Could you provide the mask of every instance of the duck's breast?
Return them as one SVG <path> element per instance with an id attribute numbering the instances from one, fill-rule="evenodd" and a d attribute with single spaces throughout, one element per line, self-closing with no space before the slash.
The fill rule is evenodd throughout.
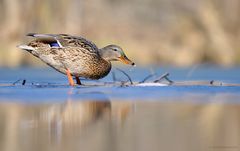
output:
<path id="1" fill-rule="evenodd" d="M 54 59 L 55 60 L 59 60 L 56 64 L 60 63 L 64 65 L 59 66 L 62 67 L 69 69 L 72 75 L 78 77 L 83 77 L 93 79 L 99 79 L 104 77 L 110 72 L 111 68 L 111 63 L 101 58 L 99 54 L 94 52 L 87 51 L 86 49 L 78 47 L 67 47 L 63 49 L 62 49 Z"/>
<path id="2" fill-rule="evenodd" d="M 110 72 L 111 68 L 111 63 L 103 59 L 97 53 L 86 51 L 88 50 L 76 47 L 55 48 L 50 47 L 46 47 L 38 50 L 39 55 L 38 57 L 44 62 L 58 71 L 64 74 L 66 74 L 66 69 L 69 69 L 72 75 L 78 77 L 83 77 L 91 79 L 99 79 L 104 77 Z"/>
<path id="3" fill-rule="evenodd" d="M 91 79 L 99 79 L 104 77 L 110 72 L 111 68 L 111 63 L 101 58 L 95 57 L 93 56 L 95 55 L 92 55 L 88 57 L 81 57 L 76 60 L 72 60 L 72 64 L 70 65 L 69 63 L 69 68 L 72 75 L 79 77 L 83 77 Z"/>

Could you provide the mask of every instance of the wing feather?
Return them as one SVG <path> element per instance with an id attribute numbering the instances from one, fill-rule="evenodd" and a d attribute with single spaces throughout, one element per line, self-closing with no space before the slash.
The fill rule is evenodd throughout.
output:
<path id="1" fill-rule="evenodd" d="M 98 49 L 96 45 L 92 42 L 82 37 L 78 36 L 73 36 L 65 34 L 44 34 L 30 33 L 26 35 L 28 36 L 35 37 L 37 40 L 42 42 L 51 44 L 52 43 L 57 42 L 57 43 L 61 48 L 69 46 L 70 47 L 80 47 L 85 49 L 89 51 L 90 52 L 94 53 L 98 53 Z"/>
<path id="2" fill-rule="evenodd" d="M 37 40 L 38 41 L 45 43 L 47 43 L 51 45 L 53 43 L 57 43 L 60 48 L 63 48 L 63 46 L 59 40 L 57 39 L 56 35 L 52 34 L 40 34 L 34 33 L 30 33 L 26 35 L 28 36 L 35 37 Z"/>

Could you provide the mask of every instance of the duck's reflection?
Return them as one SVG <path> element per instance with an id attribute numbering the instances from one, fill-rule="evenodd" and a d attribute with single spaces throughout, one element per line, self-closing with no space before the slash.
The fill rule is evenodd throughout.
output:
<path id="1" fill-rule="evenodd" d="M 92 100 L 81 102 L 83 101 L 70 101 L 68 100 L 67 102 L 63 104 L 53 105 L 45 109 L 41 109 L 40 114 L 39 116 L 35 117 L 35 121 L 39 123 L 47 124 L 51 140 L 56 141 L 54 140 L 59 141 L 62 137 L 62 132 L 67 130 L 68 134 L 72 135 L 72 133 L 78 133 L 82 131 L 80 130 L 84 130 L 84 127 L 89 126 L 94 123 L 100 118 L 110 118 L 111 114 L 111 105 L 110 101 L 106 100 L 96 101 Z"/>
<path id="2" fill-rule="evenodd" d="M 63 103 L 35 104 L 4 103 L 0 103 L 0 151 L 27 151 L 56 150 L 60 151 L 71 150 L 97 150 L 101 151 L 124 150 L 185 150 L 217 150 L 222 149 L 239 150 L 239 146 L 240 134 L 239 136 L 240 122 L 239 118 L 240 112 L 240 104 L 204 103 L 179 102 L 177 99 L 175 102 L 145 101 L 121 101 L 105 99 L 100 100 L 90 99 L 88 101 L 76 100 L 69 100 Z M 136 110 L 132 112 L 133 103 L 136 103 Z"/>
<path id="3" fill-rule="evenodd" d="M 9 103 L 5 102 L 0 103 L 0 125 L 3 129 L 0 132 L 5 134 L 0 136 L 4 139 L 4 150 L 17 150 L 16 146 L 25 142 L 31 142 L 30 146 L 38 143 L 39 140 L 34 140 L 40 138 L 42 143 L 44 142 L 49 145 L 60 144 L 67 138 L 75 136 L 78 137 L 85 134 L 83 132 L 89 131 L 99 123 L 99 121 L 111 121 L 111 120 L 122 123 L 126 118 L 128 114 L 131 109 L 131 104 L 128 103 L 112 102 L 106 97 L 100 97 L 100 100 L 96 99 L 72 100 L 70 99 L 65 102 L 61 103 L 31 104 Z M 3 142 L 3 141 L 0 137 L 0 142 Z M 97 95 L 105 95 L 98 93 Z M 25 139 L 18 139 L 22 137 Z M 1 151 L 3 149 L 0 147 Z"/>

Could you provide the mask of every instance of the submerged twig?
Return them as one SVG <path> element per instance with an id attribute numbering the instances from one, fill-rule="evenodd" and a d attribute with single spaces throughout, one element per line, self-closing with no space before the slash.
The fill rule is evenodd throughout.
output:
<path id="1" fill-rule="evenodd" d="M 22 80 L 23 79 L 18 79 L 18 80 L 12 83 L 14 85 L 18 83 L 18 82 Z"/>
<path id="2" fill-rule="evenodd" d="M 122 70 L 118 68 L 116 68 L 117 70 L 121 72 L 127 77 L 131 84 L 133 84 L 133 83 L 130 76 L 125 72 Z"/>
<path id="3" fill-rule="evenodd" d="M 114 71 L 110 72 L 112 73 L 112 78 L 115 83 L 117 81 L 116 76 Z"/>
<path id="4" fill-rule="evenodd" d="M 19 79 L 11 84 L 15 85 L 21 81 L 22 81 L 21 85 L 25 85 L 26 84 L 26 80 L 24 79 Z"/>
<path id="5" fill-rule="evenodd" d="M 147 76 L 141 81 L 138 83 L 143 83 L 155 75 L 156 74 L 151 74 Z"/>
<path id="6" fill-rule="evenodd" d="M 22 82 L 22 85 L 25 85 L 26 82 L 25 78 Z"/>
<path id="7" fill-rule="evenodd" d="M 162 75 L 156 80 L 153 82 L 156 83 L 162 81 L 164 78 L 166 80 L 171 84 L 174 82 L 167 77 L 171 74 L 167 73 L 166 73 Z"/>
<path id="8" fill-rule="evenodd" d="M 210 83 L 212 86 L 214 82 L 214 80 L 211 80 Z"/>
<path id="9" fill-rule="evenodd" d="M 125 84 L 129 81 L 121 81 L 121 83 L 120 87 L 129 86 Z"/>
<path id="10" fill-rule="evenodd" d="M 167 77 L 165 77 L 165 78 L 170 84 L 175 83 Z"/>
<path id="11" fill-rule="evenodd" d="M 222 86 L 224 84 L 222 82 L 218 82 L 218 81 L 211 80 L 210 83 L 210 85 L 215 86 Z"/>

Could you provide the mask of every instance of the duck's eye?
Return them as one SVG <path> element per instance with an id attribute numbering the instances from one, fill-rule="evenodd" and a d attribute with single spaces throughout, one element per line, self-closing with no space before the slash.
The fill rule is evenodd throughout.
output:
<path id="1" fill-rule="evenodd" d="M 117 49 L 113 49 L 113 51 L 117 51 Z"/>

